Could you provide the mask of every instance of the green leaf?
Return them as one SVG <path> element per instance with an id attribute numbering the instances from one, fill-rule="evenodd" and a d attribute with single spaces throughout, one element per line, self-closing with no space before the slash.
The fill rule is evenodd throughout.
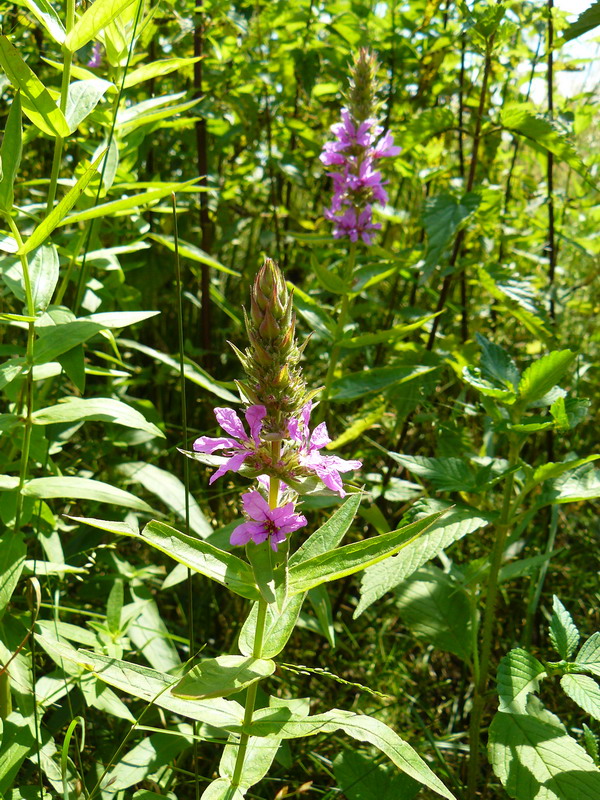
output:
<path id="1" fill-rule="evenodd" d="M 109 631 L 113 634 L 118 634 L 121 629 L 121 613 L 123 608 L 124 598 L 124 585 L 122 579 L 116 579 L 109 594 L 107 602 L 106 620 Z"/>
<path id="2" fill-rule="evenodd" d="M 519 384 L 519 398 L 522 403 L 531 404 L 541 399 L 555 386 L 560 382 L 570 368 L 576 357 L 570 350 L 552 352 L 536 360 L 524 371 Z"/>
<path id="3" fill-rule="evenodd" d="M 59 263 L 58 252 L 55 245 L 50 244 L 39 247 L 35 252 L 29 264 L 29 273 L 34 307 L 36 311 L 45 311 L 50 303 L 59 278 Z"/>
<path id="4" fill-rule="evenodd" d="M 276 665 L 272 660 L 230 655 L 225 655 L 214 658 L 205 659 L 198 665 L 192 668 L 177 684 L 171 691 L 175 696 L 190 699 L 200 699 L 224 697 L 237 692 L 256 682 L 273 674 Z"/>
<path id="5" fill-rule="evenodd" d="M 561 161 L 565 162 L 591 185 L 595 187 L 595 183 L 591 177 L 587 168 L 582 161 L 571 142 L 554 121 L 537 113 L 535 107 L 529 103 L 508 103 L 501 109 L 501 123 L 506 128 L 524 136 L 532 148 L 541 153 L 551 152 Z"/>
<path id="6" fill-rule="evenodd" d="M 405 337 L 411 332 L 420 328 L 432 319 L 433 319 L 443 312 L 437 312 L 418 319 L 411 323 L 397 325 L 390 329 L 364 334 L 350 338 L 342 339 L 340 343 L 345 348 L 360 348 L 384 342 L 389 343 Z"/>
<path id="7" fill-rule="evenodd" d="M 5 533 L 0 539 L 0 620 L 9 602 L 20 578 L 24 566 L 27 550 L 22 535 L 16 535 Z"/>
<path id="8" fill-rule="evenodd" d="M 490 342 L 477 332 L 476 337 L 482 351 L 481 358 L 481 366 L 484 376 L 489 379 L 496 381 L 510 389 L 517 389 L 519 382 L 519 372 L 513 360 L 506 350 L 495 344 Z"/>
<path id="9" fill-rule="evenodd" d="M 316 586 L 353 574 L 374 564 L 398 552 L 433 524 L 444 512 L 440 512 L 386 534 L 382 534 L 359 542 L 343 546 L 306 560 L 289 568 L 289 595 L 307 591 Z"/>
<path id="10" fill-rule="evenodd" d="M 21 3 L 30 10 L 51 36 L 58 44 L 63 44 L 66 37 L 66 31 L 62 22 L 57 12 L 48 0 L 21 0 Z"/>
<path id="11" fill-rule="evenodd" d="M 444 517 L 436 522 L 413 543 L 404 548 L 401 557 L 388 559 L 366 570 L 361 579 L 360 599 L 353 617 L 357 617 L 371 605 L 406 579 L 424 564 L 461 538 L 489 524 L 488 518 L 472 509 L 460 508 L 450 508 Z"/>
<path id="12" fill-rule="evenodd" d="M 98 78 L 95 78 L 73 82 L 69 85 L 67 101 L 65 112 L 65 116 L 71 133 L 75 132 L 79 126 L 89 115 L 94 109 L 107 91 L 115 86 L 111 82 Z"/>
<path id="13" fill-rule="evenodd" d="M 14 183 L 21 159 L 22 151 L 22 112 L 20 91 L 17 91 L 9 110 L 0 150 L 0 161 L 2 168 L 2 175 L 0 179 L 0 210 L 10 212 L 13 206 L 14 198 Z"/>
<path id="14" fill-rule="evenodd" d="M 125 491 L 105 482 L 86 478 L 66 476 L 36 478 L 26 482 L 21 493 L 26 496 L 44 499 L 60 498 L 64 501 L 75 499 L 83 499 L 116 505 L 150 513 L 152 509 L 146 502 Z"/>
<path id="15" fill-rule="evenodd" d="M 184 534 L 172 527 L 157 521 L 151 521 L 137 537 L 179 562 L 184 564 L 193 571 L 202 574 L 223 585 L 243 597 L 253 600 L 259 600 L 260 594 L 249 565 L 240 558 L 193 537 Z"/>
<path id="16" fill-rule="evenodd" d="M 575 663 L 582 669 L 600 677 L 600 632 L 594 632 L 584 643 L 580 649 L 575 659 Z"/>
<path id="17" fill-rule="evenodd" d="M 582 35 L 600 25 L 600 0 L 595 0 L 597 1 L 591 4 L 585 11 L 581 12 L 576 21 L 571 24 L 563 34 L 563 40 L 569 41 Z"/>
<path id="18" fill-rule="evenodd" d="M 423 216 L 423 223 L 427 236 L 428 244 L 421 282 L 427 282 L 435 269 L 441 262 L 445 251 L 457 233 L 475 213 L 481 201 L 480 195 L 470 192 L 460 199 L 448 194 L 443 194 L 427 199 Z"/>
<path id="19" fill-rule="evenodd" d="M 131 750 L 124 752 L 121 758 L 107 773 L 104 778 L 105 783 L 115 795 L 137 784 L 141 784 L 152 776 L 162 774 L 164 770 L 170 771 L 171 766 L 182 752 L 188 749 L 193 741 L 191 735 L 186 736 L 182 733 L 182 728 L 187 728 L 189 734 L 191 734 L 190 726 L 177 725 L 177 735 L 172 734 L 176 731 L 171 730 L 167 733 L 160 733 L 148 735 L 135 745 Z M 133 794 L 138 800 L 164 800 L 165 795 L 142 790 Z"/>
<path id="20" fill-rule="evenodd" d="M 600 795 L 600 772 L 586 752 L 575 740 L 568 736 L 556 717 L 556 723 L 545 721 L 554 716 L 547 714 L 544 720 L 528 714 L 513 714 L 498 712 L 493 719 L 489 731 L 488 753 L 495 773 L 499 778 L 509 796 L 515 800 L 596 800 Z"/>
<path id="21" fill-rule="evenodd" d="M 221 777 L 213 781 L 206 787 L 201 796 L 200 800 L 244 800 L 245 796 L 245 792 L 238 787 L 233 787 L 229 779 Z"/>
<path id="22" fill-rule="evenodd" d="M 192 65 L 201 59 L 201 57 L 195 57 L 191 58 L 174 58 L 159 60 L 138 67 L 127 74 L 123 88 L 129 88 L 145 81 L 168 74 L 174 71 L 179 71 L 188 66 Z"/>
<path id="23" fill-rule="evenodd" d="M 344 295 L 351 291 L 350 286 L 345 283 L 335 272 L 329 269 L 313 253 L 311 256 L 311 266 L 321 286 L 327 291 L 334 294 Z"/>
<path id="24" fill-rule="evenodd" d="M 564 431 L 573 429 L 582 421 L 587 417 L 590 405 L 589 399 L 558 396 L 550 407 L 550 412 L 556 424 L 558 430 Z"/>
<path id="25" fill-rule="evenodd" d="M 420 790 L 420 784 L 405 774 L 399 773 L 394 774 L 388 765 L 376 764 L 371 756 L 355 750 L 345 749 L 334 759 L 333 768 L 337 783 L 342 794 L 348 800 L 381 800 L 385 798 L 394 798 L 404 800 L 412 800 Z"/>
<path id="26" fill-rule="evenodd" d="M 0 389 L 9 384 L 25 370 L 25 359 L 22 357 L 18 357 L 7 360 L 4 364 L 0 365 Z"/>
<path id="27" fill-rule="evenodd" d="M 415 636 L 432 644 L 437 649 L 452 653 L 467 662 L 472 652 L 471 607 L 468 596 L 456 581 L 436 567 L 431 565 L 416 572 L 396 589 L 396 604 L 400 617 Z"/>
<path id="28" fill-rule="evenodd" d="M 63 138 L 69 135 L 69 130 L 65 117 L 52 98 L 49 92 L 24 61 L 19 53 L 12 45 L 6 36 L 0 34 L 0 64 L 14 88 L 21 91 L 22 111 L 38 129 L 49 136 Z"/>
<path id="29" fill-rule="evenodd" d="M 476 486 L 474 475 L 468 464 L 462 459 L 450 457 L 442 458 L 433 458 L 422 456 L 412 456 L 390 452 L 389 455 L 411 473 L 427 480 L 439 491 L 446 491 L 453 492 L 474 490 Z"/>
<path id="30" fill-rule="evenodd" d="M 265 777 L 269 770 L 280 746 L 280 740 L 276 737 L 249 737 L 241 774 L 239 778 L 239 784 L 242 791 L 242 800 L 247 790 Z M 219 772 L 223 780 L 232 781 L 234 775 L 239 749 L 239 738 L 234 735 L 230 735 L 229 740 L 223 751 L 219 767 Z M 237 794 L 232 794 L 230 789 L 230 793 L 216 795 L 224 800 L 236 800 Z M 204 793 L 203 798 L 211 797 L 215 796 Z"/>
<path id="31" fill-rule="evenodd" d="M 348 495 L 341 506 L 322 526 L 312 533 L 310 537 L 289 557 L 289 567 L 330 551 L 338 545 L 346 534 L 354 519 L 362 498 L 361 493 Z"/>
<path id="32" fill-rule="evenodd" d="M 158 437 L 164 438 L 163 432 L 152 423 L 148 422 L 140 412 L 128 405 L 118 400 L 111 398 L 81 398 L 71 397 L 60 402 L 56 405 L 37 410 L 32 416 L 32 421 L 36 424 L 42 425 L 76 421 L 100 421 L 114 423 L 138 430 L 142 430 Z"/>
<path id="33" fill-rule="evenodd" d="M 25 255 L 43 243 L 59 225 L 64 224 L 64 218 L 83 194 L 87 186 L 97 173 L 97 167 L 104 154 L 103 152 L 83 174 L 76 183 L 36 228 L 18 251 L 18 255 Z"/>
<path id="34" fill-rule="evenodd" d="M 72 52 L 78 50 L 90 41 L 134 1 L 135 0 L 95 0 L 77 21 L 65 39 L 65 46 Z"/>
<path id="35" fill-rule="evenodd" d="M 330 598 L 326 587 L 322 585 L 313 588 L 308 593 L 308 597 L 315 614 L 320 630 L 327 640 L 331 648 L 335 649 L 335 632 Z"/>
<path id="36" fill-rule="evenodd" d="M 263 658 L 274 658 L 284 649 L 293 631 L 299 616 L 306 595 L 301 593 L 288 598 L 283 602 L 283 606 L 280 610 L 274 605 L 268 605 L 267 611 L 262 652 Z M 241 630 L 238 643 L 240 651 L 247 656 L 251 656 L 253 652 L 258 608 L 258 604 L 255 602 Z"/>
<path id="37" fill-rule="evenodd" d="M 118 472 L 126 476 L 129 480 L 139 483 L 155 495 L 180 518 L 185 521 L 186 515 L 186 492 L 184 484 L 174 475 L 170 472 L 144 462 L 133 462 L 119 465 Z M 190 527 L 200 538 L 206 538 L 213 533 L 213 529 L 192 495 L 188 492 L 189 517 Z"/>
<path id="38" fill-rule="evenodd" d="M 573 621 L 571 616 L 555 594 L 553 597 L 553 612 L 550 623 L 550 638 L 554 647 L 561 657 L 566 660 L 571 656 L 577 646 L 580 637 L 579 632 Z"/>
<path id="39" fill-rule="evenodd" d="M 562 677 L 560 683 L 565 693 L 579 706 L 597 720 L 600 720 L 600 688 L 595 680 L 585 675 L 573 674 L 567 674 Z"/>
<path id="40" fill-rule="evenodd" d="M 209 255 L 195 245 L 179 239 L 178 246 L 179 256 L 182 258 L 187 258 L 193 261 L 207 265 L 219 271 L 239 277 L 242 275 L 237 271 L 225 266 L 213 257 Z M 152 233 L 147 237 L 162 245 L 172 252 L 175 252 L 175 239 L 171 236 L 161 235 Z"/>
<path id="41" fill-rule="evenodd" d="M 565 473 L 575 469 L 580 466 L 600 459 L 600 454 L 595 454 L 585 458 L 577 459 L 561 462 L 548 462 L 536 468 L 532 477 L 526 484 L 533 486 L 548 480 L 556 478 Z"/>
<path id="42" fill-rule="evenodd" d="M 330 399 L 334 401 L 344 401 L 353 400 L 372 393 L 379 393 L 390 387 L 408 382 L 419 378 L 433 371 L 437 367 L 419 366 L 413 367 L 379 367 L 371 369 L 366 369 L 360 372 L 350 374 L 333 382 L 330 395 Z"/>
<path id="43" fill-rule="evenodd" d="M 540 680 L 546 676 L 545 668 L 536 658 L 523 649 L 515 648 L 502 658 L 499 665 L 497 675 L 497 689 L 499 697 L 499 710 L 514 713 L 526 713 L 528 696 L 537 692 Z"/>
<path id="44" fill-rule="evenodd" d="M 72 224 L 100 217 L 116 216 L 128 213 L 133 209 L 137 209 L 155 202 L 169 195 L 183 191 L 196 183 L 198 179 L 195 178 L 182 183 L 167 183 L 161 188 L 138 193 L 131 196 L 112 201 L 72 214 L 61 221 L 60 225 Z M 194 191 L 203 191 L 202 187 L 194 186 Z"/>
<path id="45" fill-rule="evenodd" d="M 600 471 L 584 465 L 562 476 L 550 485 L 547 497 L 548 502 L 560 504 L 598 498 L 600 494 Z"/>
<path id="46" fill-rule="evenodd" d="M 310 735 L 332 733 L 340 729 L 356 740 L 373 745 L 386 755 L 402 771 L 420 783 L 448 800 L 454 800 L 454 796 L 435 775 L 409 744 L 402 739 L 390 728 L 378 719 L 338 709 L 333 709 L 325 713 L 306 717 L 290 716 L 289 709 L 260 709 L 255 713 L 255 717 L 247 733 L 259 736 L 278 736 L 284 739 L 302 738 Z"/>

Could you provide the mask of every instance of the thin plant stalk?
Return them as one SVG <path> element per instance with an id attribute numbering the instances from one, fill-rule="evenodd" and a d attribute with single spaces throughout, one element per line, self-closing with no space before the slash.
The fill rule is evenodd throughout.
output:
<path id="1" fill-rule="evenodd" d="M 469 736 L 470 751 L 468 775 L 467 800 L 474 800 L 480 775 L 480 740 L 481 724 L 485 703 L 485 696 L 488 686 L 494 624 L 496 617 L 496 606 L 499 583 L 499 575 L 506 543 L 518 503 L 513 503 L 514 473 L 520 447 L 516 438 L 512 437 L 509 443 L 509 452 L 508 463 L 509 473 L 505 481 L 500 519 L 496 528 L 488 576 L 481 637 L 481 644 L 479 649 L 478 664 L 470 723 Z"/>
<path id="2" fill-rule="evenodd" d="M 347 291 L 343 294 L 340 311 L 337 322 L 334 338 L 334 345 L 331 352 L 328 369 L 326 376 L 323 390 L 321 394 L 321 401 L 318 411 L 318 420 L 323 420 L 327 412 L 330 393 L 341 351 L 341 346 L 340 342 L 348 317 L 349 310 L 351 302 L 351 283 L 356 261 L 356 256 L 357 242 L 351 242 L 346 267 L 344 274 L 344 281 Z"/>

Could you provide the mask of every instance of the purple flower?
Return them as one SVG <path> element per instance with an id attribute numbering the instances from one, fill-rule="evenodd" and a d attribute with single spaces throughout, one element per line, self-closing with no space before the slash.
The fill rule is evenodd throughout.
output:
<path id="1" fill-rule="evenodd" d="M 393 145 L 393 136 L 390 131 L 387 131 L 381 139 L 377 142 L 375 146 L 371 151 L 371 158 L 391 157 L 397 155 L 401 152 L 401 147 Z"/>
<path id="2" fill-rule="evenodd" d="M 309 421 L 313 403 L 309 401 L 303 408 L 299 419 L 294 418 L 288 421 L 288 431 L 292 440 L 300 444 L 299 464 L 309 470 L 314 472 L 327 487 L 342 497 L 346 494 L 340 474 L 358 469 L 363 465 L 357 460 L 345 460 L 333 455 L 323 455 L 317 452 L 331 442 L 325 422 L 320 423 L 311 433 L 309 429 Z"/>
<path id="3" fill-rule="evenodd" d="M 193 447 L 195 451 L 207 454 L 211 454 L 222 449 L 228 460 L 218 468 L 209 481 L 209 485 L 228 471 L 238 471 L 249 456 L 255 454 L 261 443 L 259 438 L 264 418 L 266 414 L 266 408 L 262 405 L 252 405 L 245 411 L 245 417 L 252 436 L 247 435 L 242 422 L 234 410 L 226 408 L 215 408 L 214 412 L 219 425 L 231 436 L 215 438 L 201 436 L 194 442 Z"/>
<path id="4" fill-rule="evenodd" d="M 373 232 L 382 228 L 380 224 L 372 222 L 372 209 L 369 204 L 364 210 L 357 214 L 356 210 L 352 208 L 347 209 L 342 216 L 337 216 L 333 213 L 333 209 L 326 209 L 324 213 L 325 218 L 334 222 L 334 228 L 333 232 L 334 238 L 340 238 L 344 236 L 348 236 L 352 242 L 356 242 L 359 237 L 369 246 L 372 242 Z"/>
<path id="5" fill-rule="evenodd" d="M 91 57 L 87 63 L 86 66 L 90 68 L 99 68 L 102 64 L 101 46 L 99 42 L 95 41 L 93 45 Z"/>
<path id="6" fill-rule="evenodd" d="M 271 508 L 260 492 L 255 490 L 242 495 L 243 507 L 248 520 L 235 528 L 231 534 L 230 541 L 231 545 L 244 545 L 251 541 L 258 545 L 268 539 L 272 549 L 276 551 L 279 543 L 285 541 L 287 534 L 294 532 L 307 523 L 306 519 L 303 515 L 295 513 L 293 501 L 281 507 Z"/>

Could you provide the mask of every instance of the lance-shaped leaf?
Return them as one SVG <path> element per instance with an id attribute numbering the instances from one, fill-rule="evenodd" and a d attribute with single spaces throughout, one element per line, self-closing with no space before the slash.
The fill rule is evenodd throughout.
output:
<path id="1" fill-rule="evenodd" d="M 163 432 L 152 423 L 148 422 L 140 412 L 128 405 L 113 398 L 77 398 L 73 397 L 55 405 L 38 410 L 31 416 L 34 424 L 48 424 L 78 421 L 100 421 L 116 423 L 131 428 L 148 432 L 155 436 L 164 438 Z"/>
<path id="2" fill-rule="evenodd" d="M 57 106 L 50 94 L 43 84 L 24 61 L 19 53 L 6 36 L 0 35 L 0 64 L 15 89 L 20 90 L 22 95 L 22 109 L 25 114 L 38 129 L 52 137 L 58 137 L 63 138 L 69 135 L 69 128 L 63 113 Z"/>
<path id="3" fill-rule="evenodd" d="M 56 10 L 48 0 L 21 0 L 21 3 L 28 8 L 58 44 L 63 44 L 66 37 L 66 31 L 62 22 Z"/>
<path id="4" fill-rule="evenodd" d="M 289 560 L 290 567 L 327 552 L 338 546 L 349 529 L 356 514 L 362 498 L 360 493 L 349 495 L 331 517 L 304 542 L 291 556 Z"/>
<path id="5" fill-rule="evenodd" d="M 190 699 L 202 699 L 224 697 L 239 691 L 256 682 L 273 674 L 276 665 L 271 659 L 260 659 L 242 656 L 228 655 L 206 659 L 191 669 L 171 690 L 175 696 Z"/>
<path id="6" fill-rule="evenodd" d="M 59 498 L 68 501 L 72 499 L 85 499 L 98 502 L 111 504 L 151 513 L 153 509 L 146 502 L 126 491 L 105 482 L 85 478 L 69 476 L 53 476 L 51 477 L 36 478 L 26 482 L 22 490 L 22 495 L 43 499 Z"/>
<path id="7" fill-rule="evenodd" d="M 580 636 L 579 632 L 570 614 L 561 602 L 558 597 L 553 596 L 553 612 L 550 623 L 550 638 L 554 647 L 560 655 L 562 659 L 569 659 L 577 646 Z"/>
<path id="8" fill-rule="evenodd" d="M 297 564 L 290 569 L 288 591 L 291 596 L 298 593 L 307 591 L 314 587 L 358 572 L 398 552 L 431 526 L 444 512 L 440 512 L 390 532 L 332 550 Z"/>
<path id="9" fill-rule="evenodd" d="M 518 388 L 520 402 L 529 404 L 537 401 L 544 397 L 548 392 L 562 380 L 575 359 L 575 354 L 568 350 L 552 352 L 534 361 L 523 373 Z"/>
<path id="10" fill-rule="evenodd" d="M 268 739 L 261 737 L 249 737 L 241 773 L 239 777 L 240 794 L 235 794 L 231 783 L 228 793 L 216 795 L 212 793 L 202 795 L 202 800 L 221 798 L 221 800 L 234 800 L 238 797 L 242 800 L 246 795 L 246 791 L 265 777 L 272 764 L 281 742 L 275 736 Z M 239 738 L 234 735 L 230 735 L 229 740 L 223 752 L 219 766 L 220 780 L 229 782 L 233 781 L 239 750 Z"/>
<path id="11" fill-rule="evenodd" d="M 65 46 L 73 52 L 81 48 L 91 40 L 135 0 L 95 0 L 77 21 L 65 39 Z"/>
<path id="12" fill-rule="evenodd" d="M 283 650 L 293 631 L 299 616 L 306 594 L 300 593 L 286 599 L 281 610 L 274 605 L 267 606 L 265 629 L 263 640 L 262 656 L 266 658 L 273 658 Z M 255 603 L 243 625 L 239 638 L 238 645 L 241 652 L 247 656 L 251 656 L 253 651 L 258 613 L 258 604 Z"/>
<path id="13" fill-rule="evenodd" d="M 7 211 L 12 210 L 14 195 L 14 182 L 20 164 L 22 152 L 22 118 L 21 93 L 18 91 L 11 105 L 3 136 L 0 152 L 0 158 L 2 169 L 2 175 L 0 179 L 0 210 Z"/>
<path id="14" fill-rule="evenodd" d="M 571 24 L 566 30 L 563 35 L 564 41 L 569 41 L 582 35 L 600 25 L 600 0 L 595 1 L 586 9 L 580 14 L 576 21 Z"/>

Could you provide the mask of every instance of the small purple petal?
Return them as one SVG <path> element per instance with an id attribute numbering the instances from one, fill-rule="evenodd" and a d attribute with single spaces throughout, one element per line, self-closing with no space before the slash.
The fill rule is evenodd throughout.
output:
<path id="1" fill-rule="evenodd" d="M 197 439 L 193 444 L 193 448 L 195 451 L 207 454 L 211 454 L 220 449 L 227 448 L 232 448 L 239 449 L 239 442 L 230 438 L 220 437 L 222 438 L 214 438 L 202 436 Z"/>
<path id="2" fill-rule="evenodd" d="M 236 412 L 228 408 L 215 408 L 214 410 L 215 416 L 220 426 L 229 434 L 243 441 L 247 441 L 248 437 L 245 431 L 242 423 Z"/>
<path id="3" fill-rule="evenodd" d="M 332 441 L 329 436 L 327 429 L 326 423 L 322 422 L 314 429 L 310 439 L 309 448 L 309 452 L 321 449 Z"/>
<path id="4" fill-rule="evenodd" d="M 242 451 L 236 453 L 223 464 L 218 469 L 211 477 L 208 484 L 210 485 L 220 477 L 230 471 L 238 472 L 240 468 L 245 460 L 251 453 L 248 451 Z"/>
<path id="5" fill-rule="evenodd" d="M 233 545 L 244 545 L 251 541 L 256 523 L 248 522 L 244 522 L 235 528 L 230 535 L 230 543 Z"/>
<path id="6" fill-rule="evenodd" d="M 256 521 L 263 522 L 270 518 L 271 510 L 268 503 L 258 491 L 254 490 L 254 491 L 242 494 L 242 500 L 245 513 L 250 517 Z"/>
<path id="7" fill-rule="evenodd" d="M 256 445 L 258 446 L 260 433 L 262 429 L 263 421 L 266 415 L 266 407 L 263 405 L 252 405 L 245 411 L 245 417 L 251 432 L 252 437 Z"/>

